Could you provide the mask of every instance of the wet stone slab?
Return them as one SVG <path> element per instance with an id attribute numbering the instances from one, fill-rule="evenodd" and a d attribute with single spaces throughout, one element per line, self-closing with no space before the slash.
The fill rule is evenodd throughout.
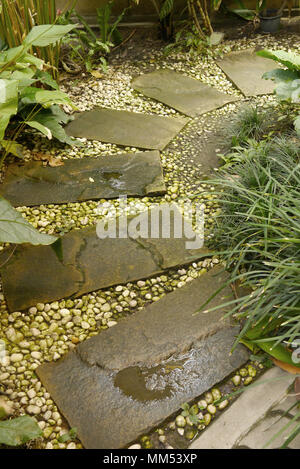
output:
<path id="1" fill-rule="evenodd" d="M 191 282 L 186 286 L 171 293 L 113 327 L 79 345 L 76 349 L 59 362 L 42 365 L 36 370 L 38 375 L 71 426 L 78 428 L 78 436 L 86 448 L 120 448 L 129 444 L 178 410 L 182 403 L 192 400 L 226 377 L 248 359 L 248 353 L 243 346 L 239 346 L 231 356 L 229 353 L 239 328 L 230 326 L 229 322 L 222 319 L 226 308 L 208 313 L 202 312 L 194 314 L 209 297 L 228 277 L 216 266 L 210 272 Z M 226 288 L 214 298 L 210 304 L 211 308 L 232 298 L 231 290 Z"/>
<path id="2" fill-rule="evenodd" d="M 250 50 L 232 52 L 216 62 L 228 77 L 240 90 L 245 96 L 254 96 L 274 93 L 273 92 L 274 88 L 274 84 L 272 81 L 263 79 L 262 76 L 265 72 L 272 70 L 276 67 L 272 60 L 257 56 L 254 49 Z"/>
<path id="3" fill-rule="evenodd" d="M 8 307 L 11 311 L 22 310 L 39 302 L 48 302 L 72 296 L 79 296 L 86 293 L 117 284 L 121 284 L 155 275 L 169 268 L 188 263 L 207 254 L 207 249 L 203 247 L 203 240 L 195 235 L 189 223 L 183 224 L 183 219 L 178 209 L 173 204 L 171 212 L 167 203 L 134 217 L 121 217 L 105 222 L 99 222 L 96 228 L 92 227 L 72 231 L 62 237 L 63 261 L 59 260 L 51 246 L 19 245 L 11 256 L 12 247 L 3 252 L 0 261 L 2 265 L 1 272 L 3 287 Z"/>
<path id="4" fill-rule="evenodd" d="M 236 101 L 238 98 L 220 92 L 216 89 L 197 80 L 171 70 L 164 69 L 140 76 L 134 79 L 132 83 L 133 88 L 148 97 L 153 98 L 189 116 L 194 117 L 221 107 L 227 103 Z"/>
<path id="5" fill-rule="evenodd" d="M 116 198 L 122 195 L 135 196 L 142 196 L 165 193 L 165 187 L 159 153 L 158 151 L 150 151 L 131 154 L 68 160 L 64 160 L 64 165 L 56 167 L 43 166 L 41 162 L 32 162 L 24 164 L 9 165 L 3 183 L 0 187 L 0 193 L 15 206 L 31 206 L 43 204 L 56 204 L 104 198 Z"/>
<path id="6" fill-rule="evenodd" d="M 160 150 L 164 149 L 167 145 L 187 123 L 189 119 L 183 118 L 173 118 L 114 110 L 108 109 L 96 108 L 96 109 L 79 114 L 66 128 L 67 133 L 71 136 L 78 137 L 82 137 L 93 140 L 97 140 L 108 143 L 114 143 L 123 146 L 129 146 L 144 149 L 155 149 Z"/>

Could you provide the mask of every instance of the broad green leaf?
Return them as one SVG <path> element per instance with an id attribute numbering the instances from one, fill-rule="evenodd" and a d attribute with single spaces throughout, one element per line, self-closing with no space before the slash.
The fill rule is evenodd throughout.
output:
<path id="1" fill-rule="evenodd" d="M 52 115 L 55 116 L 55 117 L 59 123 L 63 123 L 66 124 L 71 121 L 75 119 L 74 118 L 73 116 L 66 113 L 57 105 L 53 105 L 50 109 Z M 45 114 L 49 112 L 45 110 L 41 112 Z"/>
<path id="2" fill-rule="evenodd" d="M 7 70 L 3 72 L 0 74 L 0 78 L 9 79 L 22 80 L 26 79 L 30 79 L 34 76 L 35 72 L 35 71 L 27 67 L 23 69 L 17 71 L 15 66 L 12 70 Z"/>
<path id="3" fill-rule="evenodd" d="M 27 64 L 32 65 L 38 69 L 38 70 L 42 70 L 44 65 L 44 61 L 41 59 L 31 54 L 26 53 L 23 58 L 23 63 Z"/>
<path id="4" fill-rule="evenodd" d="M 48 72 L 42 71 L 39 70 L 35 75 L 38 80 L 42 83 L 56 90 L 59 90 L 59 87 L 57 83 Z"/>
<path id="5" fill-rule="evenodd" d="M 249 9 L 233 9 L 228 11 L 232 12 L 246 20 L 250 21 L 254 19 L 256 15 L 255 12 Z"/>
<path id="6" fill-rule="evenodd" d="M 48 24 L 44 25 L 34 26 L 29 33 L 23 42 L 24 46 L 29 47 L 33 46 L 44 47 L 55 43 L 60 40 L 69 32 L 78 26 L 73 24 L 65 25 L 54 25 Z"/>
<path id="7" fill-rule="evenodd" d="M 291 70 L 300 71 L 300 54 L 297 54 L 293 52 L 287 52 L 283 50 L 274 51 L 266 50 L 262 50 L 257 52 L 257 56 L 258 55 L 265 58 L 271 59 L 284 65 L 289 69 Z"/>
<path id="8" fill-rule="evenodd" d="M 74 107 L 68 95 L 58 90 L 45 90 L 37 88 L 31 86 L 23 89 L 21 93 L 21 99 L 24 104 L 33 104 L 37 103 L 41 105 L 46 108 L 54 104 L 69 105 Z"/>
<path id="9" fill-rule="evenodd" d="M 62 118 L 60 114 L 58 119 L 57 113 L 56 115 L 57 110 L 55 106 L 51 107 L 52 108 L 42 110 L 35 115 L 35 121 L 40 123 L 51 131 L 53 137 L 64 143 L 71 145 L 75 144 L 77 140 L 70 138 L 65 132 L 58 120 Z"/>
<path id="10" fill-rule="evenodd" d="M 1 140 L 0 142 L 0 146 L 4 148 L 7 153 L 10 154 L 10 153 L 19 158 L 22 159 L 24 158 L 22 145 L 19 144 L 14 141 L 5 140 Z"/>
<path id="11" fill-rule="evenodd" d="M 19 244 L 24 243 L 30 243 L 34 245 L 49 245 L 53 243 L 58 239 L 57 237 L 41 233 L 34 228 L 17 210 L 15 210 L 7 200 L 0 196 L 0 242 L 6 242 Z"/>
<path id="12" fill-rule="evenodd" d="M 6 128 L 9 122 L 11 116 L 17 113 L 18 105 L 18 80 L 10 80 L 0 79 L 0 140 L 3 140 Z"/>
<path id="13" fill-rule="evenodd" d="M 14 62 L 17 58 L 19 61 L 25 51 L 24 47 L 21 44 L 20 46 L 8 49 L 9 50 L 0 53 L 0 73 L 1 71 L 1 67 L 9 62 Z"/>
<path id="14" fill-rule="evenodd" d="M 276 342 L 276 340 L 272 341 L 264 341 L 256 342 L 256 345 L 273 357 L 276 359 L 294 366 L 299 366 L 299 372 L 300 370 L 300 364 L 298 364 L 294 363 L 291 357 L 291 353 L 281 344 L 274 346 Z"/>
<path id="15" fill-rule="evenodd" d="M 47 138 L 51 140 L 52 138 L 52 134 L 50 130 L 50 129 L 43 125 L 39 122 L 35 121 L 26 121 L 26 125 L 27 125 L 39 131 L 46 136 L 47 136 Z"/>
<path id="16" fill-rule="evenodd" d="M 5 131 L 8 125 L 10 120 L 10 116 L 6 115 L 1 116 L 0 114 L 0 138 L 3 139 L 4 137 Z M 1 108 L 1 104 L 0 106 Z"/>
<path id="17" fill-rule="evenodd" d="M 35 419 L 26 415 L 9 420 L 1 421 L 0 424 L 0 444 L 11 446 L 19 446 L 33 439 L 39 438 L 43 434 Z"/>
<path id="18" fill-rule="evenodd" d="M 262 78 L 266 79 L 270 79 L 274 81 L 276 82 L 274 83 L 286 82 L 294 80 L 300 78 L 300 76 L 297 72 L 292 70 L 274 69 L 274 70 L 267 72 L 263 74 Z"/>
<path id="19" fill-rule="evenodd" d="M 15 66 L 13 69 L 9 69 L 5 71 L 0 74 L 0 78 L 5 79 L 13 80 L 17 80 L 18 82 L 18 89 L 19 91 L 26 87 L 30 86 L 37 81 L 37 80 L 32 77 L 35 75 L 35 71 L 27 67 L 28 68 L 22 69 L 17 70 Z"/>
<path id="20" fill-rule="evenodd" d="M 161 20 L 162 20 L 172 12 L 174 5 L 174 0 L 164 0 L 164 1 L 161 7 L 159 15 Z"/>
<path id="21" fill-rule="evenodd" d="M 275 89 L 275 92 L 277 96 L 280 100 L 285 100 L 290 101 L 294 103 L 299 103 L 300 101 L 300 79 L 295 80 L 287 82 L 283 82 L 279 83 Z"/>

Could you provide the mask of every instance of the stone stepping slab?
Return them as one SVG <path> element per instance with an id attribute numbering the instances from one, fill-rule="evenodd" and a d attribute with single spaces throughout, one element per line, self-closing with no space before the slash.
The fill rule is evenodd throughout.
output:
<path id="1" fill-rule="evenodd" d="M 71 426 L 78 428 L 78 435 L 86 449 L 95 449 L 122 448 L 158 424 L 179 409 L 182 403 L 192 400 L 226 377 L 248 360 L 248 353 L 244 347 L 239 345 L 231 356 L 230 351 L 239 328 L 230 326 L 229 322 L 221 319 L 227 308 L 207 313 L 193 314 L 227 278 L 220 267 L 216 267 L 204 275 L 131 316 L 123 320 L 113 327 L 79 345 L 73 352 L 69 353 L 60 361 L 40 366 L 36 372 Z M 209 307 L 214 307 L 232 298 L 231 288 L 226 288 L 212 300 Z"/>
<path id="2" fill-rule="evenodd" d="M 287 395 L 289 390 L 291 397 L 293 393 L 289 388 L 293 383 L 295 376 L 286 372 L 275 366 L 267 371 L 256 381 L 254 387 L 250 386 L 246 391 L 241 393 L 237 400 L 223 413 L 213 422 L 209 426 L 203 434 L 190 445 L 189 450 L 200 450 L 207 449 L 211 450 L 220 449 L 226 450 L 244 448 L 250 446 L 250 449 L 263 449 L 264 444 L 268 442 L 273 436 L 288 423 L 288 419 L 297 409 L 291 409 L 287 412 L 288 408 L 296 401 L 290 397 L 290 402 L 288 402 Z M 295 425 L 291 425 L 289 428 L 275 439 L 269 449 L 279 448 L 284 442 L 288 435 L 293 429 Z M 300 439 L 298 434 L 298 447 L 294 446 L 295 450 L 300 448 Z M 296 441 L 288 446 L 292 448 Z M 283 418 L 282 413 L 288 413 Z M 287 408 L 284 404 L 288 404 Z"/>
<path id="3" fill-rule="evenodd" d="M 6 173 L 4 182 L 0 187 L 1 194 L 15 206 L 31 206 L 43 204 L 56 204 L 105 198 L 116 198 L 122 195 L 139 196 L 161 194 L 166 192 L 160 160 L 159 151 L 144 152 L 103 157 L 92 157 L 80 159 L 64 160 L 64 165 L 56 167 L 43 166 L 42 162 L 33 161 L 28 163 L 9 165 Z"/>
<path id="4" fill-rule="evenodd" d="M 96 109 L 79 114 L 72 122 L 67 125 L 66 130 L 70 136 L 102 141 L 102 142 L 118 144 L 118 145 L 135 147 L 143 149 L 152 149 L 163 150 L 167 145 L 180 131 L 187 123 L 189 119 L 183 118 L 174 118 L 115 110 L 110 109 L 96 108 Z"/>
<path id="5" fill-rule="evenodd" d="M 277 65 L 271 60 L 257 56 L 254 49 L 241 51 L 234 51 L 227 55 L 222 59 L 217 61 L 217 63 L 227 76 L 245 96 L 254 96 L 274 93 L 274 85 L 272 81 L 263 79 L 262 76 L 265 72 L 275 69 Z"/>
<path id="6" fill-rule="evenodd" d="M 190 228 L 190 234 L 180 237 L 172 228 L 168 239 L 162 230 L 167 226 L 163 216 L 159 226 L 160 230 L 152 236 L 151 227 L 151 221 L 161 213 L 169 213 L 169 204 L 163 204 L 159 207 L 154 208 L 150 211 L 146 211 L 135 217 L 121 217 L 111 220 L 109 224 L 103 221 L 98 223 L 96 228 L 92 227 L 72 231 L 62 237 L 63 261 L 59 260 L 51 246 L 18 245 L 12 256 L 10 247 L 2 253 L 1 262 L 2 266 L 1 273 L 4 292 L 8 307 L 12 311 L 22 310 L 40 302 L 44 303 L 72 296 L 80 296 L 86 293 L 117 284 L 121 284 L 155 275 L 169 268 L 189 263 L 208 254 L 208 250 L 202 247 L 203 241 L 194 234 L 191 227 L 187 222 L 185 226 Z M 183 222 L 182 215 L 173 203 L 173 210 L 170 217 L 170 225 L 178 228 Z M 143 237 L 136 237 L 132 230 L 140 224 L 150 231 Z M 186 243 L 191 241 L 192 236 L 198 245 L 194 248 Z M 101 240 L 98 235 L 108 236 Z M 117 236 L 113 233 L 117 227 Z"/>
<path id="7" fill-rule="evenodd" d="M 218 90 L 197 80 L 171 70 L 163 69 L 147 74 L 142 75 L 136 78 L 132 82 L 133 88 L 148 97 L 153 98 L 189 116 L 194 117 L 221 107 L 228 103 L 238 100 L 235 96 L 227 95 L 218 91 Z"/>

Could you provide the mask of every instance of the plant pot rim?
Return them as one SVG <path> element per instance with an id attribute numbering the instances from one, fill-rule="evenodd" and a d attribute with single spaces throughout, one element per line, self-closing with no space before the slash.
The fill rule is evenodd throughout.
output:
<path id="1" fill-rule="evenodd" d="M 259 13 L 259 18 L 263 20 L 272 20 L 277 19 L 282 17 L 284 15 L 281 13 L 279 14 L 274 15 L 276 16 L 263 16 L 260 14 Z"/>

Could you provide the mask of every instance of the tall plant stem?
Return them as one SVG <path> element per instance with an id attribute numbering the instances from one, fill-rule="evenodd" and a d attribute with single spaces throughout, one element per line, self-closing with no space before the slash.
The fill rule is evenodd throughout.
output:
<path id="1" fill-rule="evenodd" d="M 204 33 L 199 22 L 195 8 L 193 0 L 188 0 L 188 4 L 192 17 L 193 20 L 197 30 L 200 37 L 205 40 L 206 38 Z"/>
<path id="2" fill-rule="evenodd" d="M 207 28 L 211 34 L 213 33 L 213 29 L 212 27 L 210 18 L 208 8 L 207 0 L 203 0 L 204 9 L 204 13 L 206 18 L 206 22 Z"/>

